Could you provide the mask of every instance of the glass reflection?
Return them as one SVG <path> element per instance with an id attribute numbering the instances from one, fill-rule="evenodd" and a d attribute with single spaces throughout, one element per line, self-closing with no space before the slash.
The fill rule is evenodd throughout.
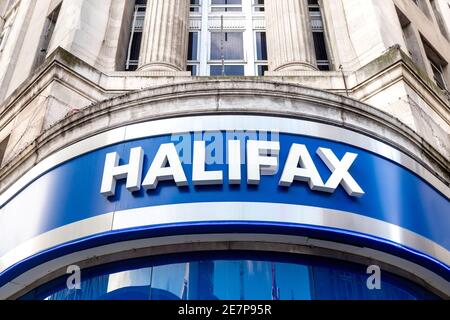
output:
<path id="1" fill-rule="evenodd" d="M 151 284 L 151 278 L 152 268 L 144 268 L 131 271 L 127 271 L 116 273 L 109 275 L 107 286 L 106 296 L 122 295 L 123 294 L 132 295 L 136 297 L 135 299 L 145 300 L 149 299 L 149 288 Z"/>
<path id="2" fill-rule="evenodd" d="M 189 32 L 188 45 L 188 60 L 190 61 L 194 61 L 198 60 L 198 41 L 199 33 L 197 32 Z"/>
<path id="3" fill-rule="evenodd" d="M 264 61 L 268 59 L 267 53 L 267 49 L 266 32 L 256 32 L 256 46 L 257 56 L 257 60 L 261 61 L 262 60 Z"/>
<path id="4" fill-rule="evenodd" d="M 222 52 L 224 60 L 244 60 L 243 39 L 243 32 L 227 32 L 223 33 L 219 32 L 211 32 L 211 60 L 222 60 Z"/>
<path id="5" fill-rule="evenodd" d="M 242 4 L 242 0 L 213 0 L 211 1 L 212 5 L 235 5 Z"/>
<path id="6" fill-rule="evenodd" d="M 243 76 L 245 71 L 243 65 L 225 65 L 224 68 L 224 75 L 227 76 Z M 222 74 L 222 66 L 220 65 L 211 65 L 210 70 L 210 75 L 213 76 L 221 76 Z"/>
<path id="7" fill-rule="evenodd" d="M 369 290 L 366 285 L 367 278 L 366 267 L 329 260 L 300 259 L 289 256 L 275 257 L 258 254 L 245 254 L 235 257 L 196 257 L 199 254 L 192 254 L 191 259 L 161 258 L 117 263 L 113 265 L 98 267 L 94 270 L 83 271 L 81 290 L 69 290 L 64 288 L 66 279 L 62 278 L 29 293 L 22 299 L 71 300 L 220 300 L 274 300 L 373 299 L 435 299 L 436 297 L 413 283 L 389 274 L 383 273 L 382 290 Z"/>
<path id="8" fill-rule="evenodd" d="M 180 264 L 175 264 L 163 266 L 157 266 L 152 268 L 153 270 L 151 278 L 151 300 L 181 300 L 185 294 L 185 282 L 186 274 L 189 274 L 189 263 L 182 263 Z"/>
<path id="9" fill-rule="evenodd" d="M 211 0 L 211 11 L 214 12 L 234 12 L 238 11 L 238 12 L 242 11 L 242 0 Z"/>

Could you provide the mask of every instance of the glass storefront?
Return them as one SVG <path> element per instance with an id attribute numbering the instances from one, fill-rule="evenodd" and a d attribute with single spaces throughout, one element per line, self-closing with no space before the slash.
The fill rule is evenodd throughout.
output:
<path id="1" fill-rule="evenodd" d="M 30 300 L 141 300 L 310 300 L 333 299 L 398 299 L 402 300 L 433 299 L 437 297 L 411 282 L 385 272 L 381 273 L 381 290 L 369 290 L 367 286 L 367 266 L 326 259 L 274 253 L 232 252 L 222 253 L 194 253 L 172 256 L 174 255 L 125 261 L 81 271 L 81 290 L 69 290 L 66 286 L 68 276 L 58 279 L 27 294 L 21 299 Z"/>

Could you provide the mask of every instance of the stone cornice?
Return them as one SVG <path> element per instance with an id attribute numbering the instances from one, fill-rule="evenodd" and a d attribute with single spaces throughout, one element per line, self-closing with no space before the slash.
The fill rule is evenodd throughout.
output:
<path id="1" fill-rule="evenodd" d="M 426 72 L 417 67 L 411 59 L 398 47 L 394 47 L 383 55 L 357 71 L 348 77 L 348 81 L 351 88 L 352 94 L 356 92 L 373 81 L 396 68 L 401 68 L 397 78 L 390 76 L 390 84 L 397 80 L 401 79 L 410 84 L 411 89 L 417 92 L 425 101 L 429 102 L 429 104 L 450 126 L 450 96 L 445 96 L 443 92 L 426 73 Z M 436 103 L 443 108 L 435 108 Z M 418 88 L 422 89 L 423 93 L 419 92 Z M 434 104 L 430 100 L 435 100 Z M 367 99 L 367 96 L 363 98 Z"/>
<path id="2" fill-rule="evenodd" d="M 63 49 L 59 47 L 34 74 L 14 91 L 0 106 L 0 130 L 53 81 L 58 81 L 77 92 L 81 93 L 94 90 L 97 94 L 86 97 L 93 102 L 101 101 L 118 95 L 148 87 L 155 87 L 162 84 L 187 82 L 196 79 L 200 81 L 212 80 L 220 80 L 220 78 L 208 77 L 186 77 L 184 72 L 177 74 L 156 72 L 122 72 L 104 73 L 87 64 Z M 395 47 L 390 50 L 380 57 L 357 71 L 352 73 L 346 72 L 345 76 L 347 81 L 349 93 L 359 99 L 366 99 L 377 92 L 369 92 L 362 96 L 358 92 L 377 79 L 396 68 L 401 68 L 397 80 L 405 80 L 427 102 L 450 126 L 450 108 L 449 101 L 426 74 L 415 66 L 413 62 L 399 49 Z M 238 77 L 238 79 L 251 79 L 257 81 L 277 81 L 306 84 L 312 86 L 315 78 L 329 78 L 332 83 L 329 87 L 321 88 L 332 92 L 344 94 L 345 88 L 338 85 L 342 80 L 342 74 L 338 72 L 327 72 L 325 77 L 323 72 L 315 71 L 289 72 L 287 73 L 269 73 L 270 77 Z M 124 86 L 122 79 L 129 79 L 136 78 L 135 83 L 141 85 L 130 85 Z M 417 87 L 420 87 L 422 92 L 418 92 Z M 120 85 L 115 84 L 120 81 Z M 73 81 L 77 82 L 76 86 Z"/>

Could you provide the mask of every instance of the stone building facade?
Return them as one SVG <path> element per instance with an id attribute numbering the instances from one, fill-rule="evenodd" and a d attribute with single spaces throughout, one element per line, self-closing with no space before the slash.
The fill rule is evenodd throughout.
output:
<path id="1" fill-rule="evenodd" d="M 85 140 L 125 126 L 188 116 L 262 116 L 295 119 L 342 128 L 380 141 L 396 151 L 384 153 L 389 158 L 407 157 L 412 164 L 408 166 L 448 199 L 450 182 L 450 0 L 241 0 L 219 1 L 213 0 L 0 0 L 0 191 L 2 208 L 26 185 L 16 186 L 36 168 L 62 150 Z M 393 272 L 418 283 L 440 297 L 449 297 L 449 283 L 426 271 L 415 274 L 418 267 L 395 263 L 365 252 L 353 260 L 373 259 Z M 0 298 L 16 298 L 63 274 L 63 263 L 24 278 L 6 283 Z M 211 240 L 210 249 L 236 242 L 236 248 L 252 248 L 252 240 Z M 333 252 L 333 245 L 326 245 L 315 239 L 308 247 Z M 330 256 L 351 260 L 343 248 Z M 83 257 L 86 268 L 96 264 L 91 260 L 97 253 Z M 272 243 L 274 250 L 290 252 L 292 243 L 281 249 Z M 5 256 L 0 273 L 10 267 Z M 442 245 L 447 256 L 450 249 Z M 449 229 L 448 220 L 441 223 Z"/>

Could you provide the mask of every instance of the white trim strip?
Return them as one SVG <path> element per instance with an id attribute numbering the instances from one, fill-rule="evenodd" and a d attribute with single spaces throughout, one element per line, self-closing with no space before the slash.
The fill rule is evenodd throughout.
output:
<path id="1" fill-rule="evenodd" d="M 306 206 L 273 203 L 247 202 L 212 202 L 208 203 L 194 203 L 170 205 L 133 209 L 114 213 L 113 231 L 144 226 L 154 226 L 175 223 L 204 222 L 221 222 L 230 221 L 249 222 L 253 221 L 262 222 L 297 224 L 325 227 L 350 231 L 377 237 L 412 248 L 433 257 L 450 266 L 450 252 L 445 248 L 422 236 L 401 227 L 383 221 L 352 213 L 342 211 Z"/>
<path id="2" fill-rule="evenodd" d="M 29 240 L 21 244 L 17 247 L 11 250 L 0 258 L 0 273 L 15 264 L 23 260 L 36 254 L 65 243 L 105 232 L 111 231 L 114 213 L 109 213 L 73 223 L 50 231 Z"/>

